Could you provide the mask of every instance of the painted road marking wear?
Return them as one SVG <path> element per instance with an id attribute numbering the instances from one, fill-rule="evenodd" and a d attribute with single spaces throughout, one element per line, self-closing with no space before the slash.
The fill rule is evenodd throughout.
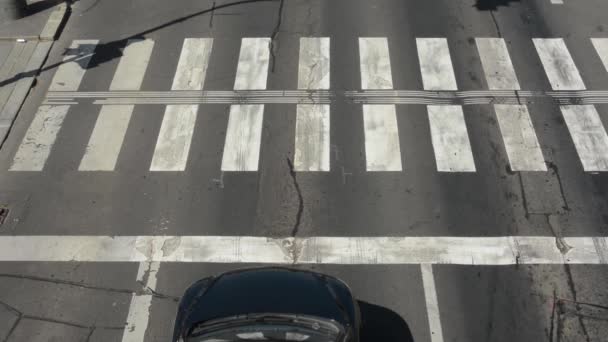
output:
<path id="1" fill-rule="evenodd" d="M 295 104 L 296 112 L 294 170 L 301 172 L 330 172 L 330 107 L 333 100 L 342 98 L 363 107 L 363 132 L 351 132 L 364 135 L 366 171 L 403 171 L 395 104 L 418 104 L 427 106 L 433 148 L 438 172 L 475 172 L 475 165 L 462 108 L 466 105 L 493 104 L 512 171 L 547 171 L 542 151 L 527 108 L 521 101 L 551 100 L 559 104 L 584 170 L 589 172 L 608 171 L 608 136 L 595 105 L 608 102 L 608 91 L 587 89 L 562 39 L 534 39 L 534 45 L 553 90 L 521 90 L 505 41 L 499 38 L 476 38 L 476 45 L 489 90 L 458 91 L 447 39 L 441 38 L 421 38 L 416 40 L 424 90 L 394 90 L 388 40 L 382 37 L 358 39 L 362 90 L 330 90 L 330 37 L 300 38 L 297 90 L 266 90 L 269 63 L 268 38 L 243 38 L 233 91 L 202 91 L 213 42 L 212 38 L 189 38 L 184 41 L 171 91 L 139 91 L 154 44 L 151 40 L 131 40 L 125 47 L 109 91 L 77 92 L 97 42 L 93 40 L 75 40 L 53 78 L 44 104 L 40 106 L 13 158 L 9 171 L 42 171 L 52 150 L 61 151 L 55 142 L 70 108 L 86 101 L 102 106 L 79 169 L 83 171 L 114 171 L 134 106 L 138 104 L 158 104 L 166 106 L 159 134 L 149 166 L 151 171 L 185 172 L 200 104 L 229 104 L 230 112 L 221 167 L 222 171 L 258 171 L 264 104 Z M 608 38 L 592 38 L 591 43 L 600 60 L 608 73 Z"/>
<path id="2" fill-rule="evenodd" d="M 523 105 L 502 105 L 494 105 L 495 111 L 512 171 L 547 171 L 540 145 L 536 136 L 527 106 Z M 520 86 L 505 43 L 503 38 L 477 38 L 476 43 L 484 72 L 489 88 L 493 90 L 520 90 Z"/>
<path id="3" fill-rule="evenodd" d="M 441 106 L 427 105 L 432 140 L 438 171 L 443 172 L 475 172 L 476 170 L 465 121 L 462 106 L 447 105 Z M 425 90 L 457 90 L 456 80 L 452 65 L 447 39 L 441 38 L 416 38 L 423 84 Z"/>
<path id="4" fill-rule="evenodd" d="M 157 276 L 160 266 L 160 262 L 143 262 L 139 264 L 137 279 L 137 283 L 142 285 L 142 293 L 134 293 L 132 296 L 128 314 L 126 319 L 127 324 L 123 333 L 122 342 L 141 342 L 145 341 L 145 335 L 148 325 L 150 314 L 150 309 L 153 298 L 153 291 L 156 291 Z"/>
<path id="5" fill-rule="evenodd" d="M 607 260 L 605 247 L 608 242 L 608 237 L 563 237 L 561 243 L 571 247 L 567 252 L 560 250 L 554 236 L 459 237 L 334 237 L 282 238 L 241 236 L 0 236 L 0 261 L 66 262 L 180 262 L 293 264 L 291 249 L 284 247 L 296 244 L 300 250 L 296 262 L 302 264 L 331 264 L 354 265 L 395 264 L 437 264 L 482 265 L 548 264 L 605 264 Z M 173 246 L 169 252 L 162 247 L 168 244 Z"/>
<path id="6" fill-rule="evenodd" d="M 264 108 L 263 103 L 253 105 L 231 105 L 221 167 L 222 171 L 258 171 Z M 257 89 L 266 89 L 267 78 L 269 63 L 269 50 L 270 38 L 242 38 L 234 89 L 238 90 Z"/>
<path id="7" fill-rule="evenodd" d="M 363 105 L 363 116 L 365 141 L 366 171 L 402 171 L 401 155 L 395 105 Z M 361 89 L 393 89 L 393 84 L 388 43 L 387 38 L 359 38 L 359 45 L 361 80 Z"/>
<path id="8" fill-rule="evenodd" d="M 39 107 L 31 124 L 27 131 L 10 167 L 10 171 L 42 171 L 56 139 L 58 133 L 71 106 L 67 105 L 52 106 L 44 105 Z M 70 47 L 70 52 L 63 58 L 63 62 L 59 67 L 52 80 L 48 91 L 76 91 L 79 87 L 98 42 L 97 40 L 74 40 Z"/>
<path id="9" fill-rule="evenodd" d="M 569 105 L 560 107 L 567 126 L 582 164 L 585 171 L 593 172 L 608 171 L 608 136 L 596 108 L 592 105 Z M 533 39 L 534 44 L 551 85 L 554 90 L 586 90 L 585 85 L 563 39 Z M 599 50 L 597 42 L 595 45 L 600 55 L 603 51 L 601 42 Z M 603 55 L 602 60 L 608 58 Z"/>
<path id="10" fill-rule="evenodd" d="M 150 169 L 152 171 L 185 171 L 199 105 L 168 105 L 165 111 Z M 185 39 L 172 86 L 172 90 L 201 90 L 205 79 L 213 42 L 212 37 L 202 39 Z"/>
<path id="11" fill-rule="evenodd" d="M 101 109 L 85 152 L 79 167 L 80 171 L 113 171 L 134 109 L 134 105 L 104 105 Z M 152 52 L 154 44 L 153 40 L 147 39 L 143 40 L 128 40 L 110 86 L 110 90 L 139 90 Z"/>
<path id="12" fill-rule="evenodd" d="M 294 171 L 330 171 L 330 105 L 322 104 L 298 104 L 296 110 L 296 122 Z M 330 38 L 300 38 L 299 62 L 298 67 L 298 89 L 309 90 L 330 89 Z"/>
<path id="13" fill-rule="evenodd" d="M 421 272 L 427 310 L 427 315 L 429 323 L 429 328 L 431 336 L 431 342 L 444 342 L 443 335 L 438 302 L 434 277 L 433 272 L 432 264 L 421 264 Z"/>

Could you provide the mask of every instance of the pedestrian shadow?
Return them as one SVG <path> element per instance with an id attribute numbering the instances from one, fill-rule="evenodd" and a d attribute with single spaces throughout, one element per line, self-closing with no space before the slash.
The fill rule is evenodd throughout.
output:
<path id="1" fill-rule="evenodd" d="M 482 11 L 492 11 L 497 10 L 499 6 L 508 7 L 513 2 L 519 2 L 522 0 L 477 0 L 474 6 L 475 7 L 479 10 Z"/>
<path id="2" fill-rule="evenodd" d="M 360 332 L 361 342 L 413 342 L 414 340 L 408 325 L 404 319 L 397 313 L 387 308 L 362 301 L 358 301 L 361 314 L 361 325 Z"/>

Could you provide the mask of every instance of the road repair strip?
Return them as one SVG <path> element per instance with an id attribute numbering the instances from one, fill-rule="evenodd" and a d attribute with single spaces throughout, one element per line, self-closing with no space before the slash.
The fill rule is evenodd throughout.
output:
<path id="1" fill-rule="evenodd" d="M 562 238 L 534 236 L 488 237 L 319 237 L 278 239 L 274 238 L 242 236 L 0 236 L 0 261 L 85 262 L 178 262 L 233 263 L 312 264 L 444 264 L 477 265 L 552 264 L 605 264 L 608 259 L 607 237 L 568 237 Z"/>

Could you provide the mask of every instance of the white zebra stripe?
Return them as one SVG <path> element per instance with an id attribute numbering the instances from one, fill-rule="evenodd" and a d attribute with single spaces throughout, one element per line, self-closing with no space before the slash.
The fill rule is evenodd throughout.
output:
<path id="1" fill-rule="evenodd" d="M 547 169 L 541 149 L 526 105 L 494 105 L 495 110 L 512 171 L 546 171 Z M 519 90 L 520 86 L 505 43 L 503 38 L 477 38 L 476 41 L 485 76 L 490 90 Z"/>
<path id="2" fill-rule="evenodd" d="M 585 86 L 577 68 L 567 48 L 563 39 L 559 38 L 553 38 L 549 39 L 532 39 L 551 85 L 554 90 L 584 90 Z"/>
<path id="3" fill-rule="evenodd" d="M 221 167 L 221 171 L 257 171 L 258 169 L 261 140 L 264 105 L 231 105 Z M 266 85 L 269 63 L 269 38 L 244 38 L 242 40 L 235 82 L 234 90 L 257 89 L 265 89 Z"/>
<path id="4" fill-rule="evenodd" d="M 330 171 L 330 106 L 321 104 L 298 104 L 296 110 L 296 121 L 294 171 Z M 330 38 L 300 38 L 300 47 L 298 69 L 298 89 L 312 90 L 323 89 L 329 89 L 330 85 Z"/>
<path id="5" fill-rule="evenodd" d="M 608 72 L 608 38 L 592 38 L 591 40 L 593 45 L 603 64 L 607 72 Z"/>
<path id="6" fill-rule="evenodd" d="M 61 105 L 59 106 L 40 106 L 24 138 L 15 155 L 9 171 L 41 171 L 44 167 L 54 144 L 58 133 L 71 106 Z M 52 80 L 48 91 L 76 91 L 79 87 L 98 42 L 97 40 L 74 40 L 70 46 L 68 54 L 63 58 L 63 62 L 59 67 Z"/>
<path id="7" fill-rule="evenodd" d="M 181 171 L 185 170 L 198 111 L 199 105 L 168 105 L 166 108 L 150 168 L 151 171 Z M 185 39 L 172 86 L 172 90 L 202 90 L 205 78 L 213 43 L 213 38 L 205 38 L 201 39 Z"/>
<path id="8" fill-rule="evenodd" d="M 395 105 L 363 105 L 366 167 L 366 171 L 401 171 L 402 167 L 400 145 Z M 388 42 L 386 38 L 359 38 L 360 65 L 361 71 L 361 83 L 362 89 L 392 89 L 393 85 Z"/>
<path id="9" fill-rule="evenodd" d="M 104 105 L 101 109 L 84 155 L 79 166 L 79 171 L 110 171 L 114 170 L 116 163 L 134 107 L 133 105 Z M 154 44 L 153 40 L 129 40 L 124 50 L 109 90 L 139 90 L 151 55 Z"/>
<path id="10" fill-rule="evenodd" d="M 572 106 L 561 106 L 561 110 L 569 131 L 574 142 L 576 149 L 585 171 L 595 172 L 602 171 L 608 171 L 608 136 L 602 124 L 599 114 L 593 105 L 576 105 Z"/>

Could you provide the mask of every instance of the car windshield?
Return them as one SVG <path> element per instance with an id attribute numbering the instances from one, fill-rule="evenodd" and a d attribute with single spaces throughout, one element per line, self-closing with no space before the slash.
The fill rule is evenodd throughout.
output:
<path id="1" fill-rule="evenodd" d="M 187 339 L 188 342 L 216 342 L 249 341 L 281 341 L 332 342 L 337 341 L 342 334 L 342 330 L 335 323 L 327 321 L 304 319 L 295 319 L 287 322 L 283 319 L 277 320 L 264 318 L 266 319 L 242 320 L 237 319 L 231 322 L 222 321 L 221 323 L 213 324 L 205 324 L 198 327 L 193 330 Z"/>

